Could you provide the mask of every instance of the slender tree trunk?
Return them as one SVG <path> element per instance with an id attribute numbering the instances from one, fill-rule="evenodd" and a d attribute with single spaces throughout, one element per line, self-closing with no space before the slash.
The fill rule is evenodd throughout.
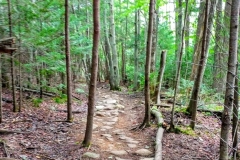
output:
<path id="1" fill-rule="evenodd" d="M 149 79 L 150 71 L 151 57 L 152 41 L 153 23 L 153 16 L 154 12 L 155 0 L 150 0 L 149 10 L 149 14 L 148 31 L 147 42 L 146 51 L 146 55 L 145 72 L 145 84 L 144 88 L 145 100 L 145 116 L 143 122 L 143 123 L 140 127 L 140 128 L 142 127 L 149 126 L 150 124 L 150 96 Z"/>
<path id="2" fill-rule="evenodd" d="M 139 47 L 140 31 L 140 18 L 139 20 L 140 12 L 138 8 L 136 11 L 135 9 L 135 40 L 134 44 L 135 42 L 134 49 L 134 85 L 133 89 L 135 92 L 138 88 L 138 62 Z M 135 4 L 136 2 L 136 0 L 135 0 Z"/>
<path id="3" fill-rule="evenodd" d="M 3 121 L 2 105 L 2 80 L 0 80 L 0 123 L 4 122 Z M 0 77 L 2 77 L 2 56 L 0 53 Z"/>
<path id="4" fill-rule="evenodd" d="M 175 22 L 176 27 L 175 31 L 176 29 L 176 35 L 175 46 L 175 50 L 176 66 L 176 72 L 175 77 L 177 77 L 178 64 L 180 55 L 181 46 L 182 45 L 180 44 L 184 42 L 181 42 L 182 32 L 183 23 L 182 25 L 183 18 L 182 13 L 183 8 L 182 7 L 182 0 L 176 0 L 176 8 L 177 12 L 175 13 L 176 15 L 176 22 Z"/>
<path id="5" fill-rule="evenodd" d="M 112 80 L 113 83 L 112 86 L 110 82 L 110 89 L 113 90 L 120 90 L 119 81 L 120 81 L 119 79 L 119 75 L 118 60 L 118 56 L 116 46 L 116 37 L 115 30 L 114 13 L 114 2 L 115 1 L 111 0 L 109 2 L 110 9 L 110 13 L 109 17 L 110 21 L 110 42 L 112 54 L 112 62 L 113 68 L 112 66 L 113 72 L 112 70 L 113 75 Z"/>
<path id="6" fill-rule="evenodd" d="M 208 14 L 209 0 L 206 0 L 205 17 L 204 25 L 203 38 L 202 42 L 201 57 L 199 63 L 198 70 L 192 91 L 191 97 L 189 105 L 189 108 L 191 108 L 191 113 L 192 119 L 190 125 L 190 126 L 193 130 L 195 127 L 196 118 L 197 110 L 198 97 L 202 80 L 204 72 L 204 67 L 206 63 L 207 55 L 206 45 L 207 41 L 207 34 L 208 18 Z"/>
<path id="7" fill-rule="evenodd" d="M 205 42 L 203 42 L 204 40 L 204 31 L 203 29 L 203 33 L 201 36 L 203 39 L 201 40 L 202 44 L 198 45 L 202 47 L 200 52 L 200 49 L 199 51 L 199 61 L 197 62 L 196 63 L 198 67 L 196 71 L 197 71 L 196 74 L 194 81 L 194 85 L 192 90 L 191 97 L 189 105 L 187 109 L 190 114 L 194 120 L 194 116 L 196 116 L 197 107 L 198 99 L 198 95 L 200 91 L 200 88 L 204 73 L 208 56 L 208 51 L 210 42 L 211 30 L 212 30 L 214 14 L 215 14 L 216 2 L 218 0 L 211 0 L 211 4 L 209 4 L 210 8 L 211 9 L 207 8 L 209 14 L 206 14 L 206 12 L 205 13 L 205 17 L 206 15 L 209 17 L 206 17 L 208 22 L 208 25 L 206 30 L 206 45 L 203 54 L 203 45 Z M 205 12 L 206 10 L 206 8 L 205 7 Z M 198 73 L 201 72 L 203 73 Z M 196 122 L 191 122 L 194 123 Z M 204 23 L 205 25 L 205 22 Z"/>
<path id="8" fill-rule="evenodd" d="M 216 8 L 216 27 L 215 38 L 214 57 L 213 83 L 213 87 L 218 93 L 222 93 L 224 89 L 225 74 L 222 68 L 224 64 L 223 65 L 224 60 L 223 58 L 225 57 L 223 51 L 222 47 L 223 45 L 223 31 L 222 33 L 223 27 L 222 29 L 223 24 L 222 19 L 223 19 L 222 12 L 222 0 L 218 0 Z"/>
<path id="9" fill-rule="evenodd" d="M 151 55 L 151 59 L 150 70 L 151 73 L 155 71 L 155 61 L 156 57 L 157 41 L 157 20 L 156 9 L 156 5 L 154 5 L 153 20 L 153 26 L 152 41 Z"/>
<path id="10" fill-rule="evenodd" d="M 139 15 L 140 17 L 139 13 L 140 14 L 139 8 L 138 10 L 135 10 L 135 39 L 134 54 L 134 85 L 133 90 L 136 91 L 138 87 L 138 58 L 139 46 L 140 30 L 140 22 Z"/>
<path id="11" fill-rule="evenodd" d="M 96 86 L 97 79 L 98 65 L 98 53 L 100 34 L 100 26 L 99 9 L 99 5 L 100 1 L 98 0 L 93 0 L 93 23 L 94 28 L 93 35 L 93 39 L 92 58 L 92 62 L 91 77 L 89 89 L 88 104 L 88 109 L 87 122 L 85 136 L 83 143 L 83 145 L 87 146 L 87 147 L 91 144 L 92 134 L 93 123 L 93 119 L 95 104 Z"/>
<path id="12" fill-rule="evenodd" d="M 202 38 L 203 32 L 205 15 L 204 13 L 205 5 L 205 1 L 201 1 L 200 4 L 198 19 L 198 23 L 197 27 L 195 43 L 194 47 L 194 51 L 193 62 L 192 69 L 190 77 L 190 80 L 194 80 L 197 73 L 199 58 L 200 60 L 200 54 L 202 46 L 200 45 L 202 45 L 202 41 L 203 37 Z"/>
<path id="13" fill-rule="evenodd" d="M 166 61 L 166 50 L 163 50 L 161 53 L 160 65 L 159 72 L 157 80 L 157 89 L 155 93 L 156 100 L 156 104 L 160 104 L 160 94 L 162 83 L 162 81 L 165 69 Z"/>
<path id="14" fill-rule="evenodd" d="M 237 64 L 236 72 L 235 83 L 234 96 L 233 113 L 233 118 L 232 131 L 233 147 L 233 159 L 236 160 L 237 156 L 238 146 L 238 125 L 239 115 L 238 117 L 239 102 L 238 81 L 238 66 Z"/>
<path id="15" fill-rule="evenodd" d="M 232 0 L 231 16 L 230 25 L 230 30 L 229 47 L 228 68 L 225 97 L 224 104 L 224 109 L 222 115 L 221 137 L 220 140 L 220 160 L 228 160 L 228 148 L 229 134 L 229 130 L 231 126 L 231 117 L 234 98 L 234 87 L 236 74 L 237 58 L 238 41 L 239 17 L 239 13 L 240 1 L 238 0 Z"/>
<path id="16" fill-rule="evenodd" d="M 180 42 L 181 45 L 180 46 L 179 59 L 177 65 L 178 63 L 177 67 L 176 78 L 174 94 L 173 103 L 171 114 L 171 117 L 170 130 L 173 131 L 175 127 L 174 125 L 174 121 L 175 105 L 176 97 L 178 89 L 178 85 L 180 80 L 180 74 L 182 62 L 182 58 L 184 45 L 184 35 L 186 34 L 184 34 L 186 22 L 187 15 L 188 9 L 188 0 L 186 0 L 186 8 L 184 16 L 184 23 L 182 29 L 181 37 L 182 35 Z"/>
<path id="17" fill-rule="evenodd" d="M 17 112 L 18 110 L 17 106 L 16 105 L 16 100 L 15 85 L 15 79 L 14 64 L 14 54 L 15 53 L 11 52 L 11 73 L 12 85 L 12 89 L 13 105 L 13 112 Z M 11 2 L 12 1 L 8 0 L 8 10 L 9 26 L 9 36 L 12 37 L 12 19 L 11 6 Z"/>
<path id="18" fill-rule="evenodd" d="M 71 65 L 70 50 L 69 33 L 69 5 L 68 0 L 65 0 L 65 47 L 66 61 L 66 65 L 67 83 L 67 111 L 68 109 L 67 116 L 67 120 L 68 122 L 72 122 L 73 121 L 72 108 L 71 103 L 72 105 L 72 99 L 71 78 Z"/>
<path id="19" fill-rule="evenodd" d="M 114 86 L 113 77 L 114 76 L 113 73 L 113 63 L 112 59 L 111 48 L 109 40 L 109 34 L 108 30 L 107 17 L 107 9 L 105 9 L 104 12 L 104 18 L 103 22 L 104 26 L 104 47 L 106 55 L 107 65 L 106 67 L 110 67 L 108 68 L 109 74 L 108 72 L 109 78 L 109 80 L 110 86 Z M 105 1 L 104 4 L 105 4 L 105 8 L 107 8 L 107 1 Z"/>

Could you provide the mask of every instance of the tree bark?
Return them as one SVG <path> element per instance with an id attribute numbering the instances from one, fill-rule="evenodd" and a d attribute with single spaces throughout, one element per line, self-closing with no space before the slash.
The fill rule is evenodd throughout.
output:
<path id="1" fill-rule="evenodd" d="M 93 38 L 92 59 L 91 76 L 89 89 L 88 104 L 88 109 L 87 122 L 85 136 L 83 143 L 83 145 L 87 146 L 87 147 L 91 144 L 92 134 L 93 123 L 93 119 L 95 104 L 96 86 L 97 79 L 98 65 L 98 50 L 100 35 L 100 26 L 99 9 L 99 5 L 100 1 L 98 0 L 93 0 L 93 21 L 94 25 Z"/>
<path id="2" fill-rule="evenodd" d="M 239 96 L 238 83 L 238 72 L 237 74 L 238 70 L 238 66 L 237 64 L 236 72 L 235 83 L 234 96 L 233 113 L 233 117 L 232 132 L 233 148 L 233 159 L 236 160 L 237 156 L 238 146 L 238 122 L 239 118 L 238 114 L 239 104 L 239 99 L 238 94 Z"/>
<path id="3" fill-rule="evenodd" d="M 206 32 L 206 40 L 205 40 L 204 33 L 205 33 L 203 29 L 203 32 L 201 36 L 203 39 L 201 41 L 202 44 L 198 45 L 202 47 L 200 52 L 200 49 L 199 52 L 199 61 L 197 62 L 196 63 L 198 67 L 196 71 L 197 71 L 196 74 L 194 81 L 194 85 L 192 90 L 191 97 L 189 105 L 187 109 L 190 114 L 194 120 L 194 116 L 196 116 L 197 106 L 198 101 L 198 97 L 200 90 L 200 88 L 202 81 L 205 69 L 208 56 L 208 52 L 210 41 L 211 32 L 213 24 L 213 20 L 216 6 L 216 0 L 211 0 L 211 4 L 209 4 L 210 8 L 211 9 L 205 7 L 205 16 L 207 15 L 206 19 L 205 20 L 207 19 L 208 22 Z M 208 10 L 208 15 L 207 13 L 206 15 L 206 10 Z M 205 45 L 203 51 L 203 44 Z M 206 41 L 206 45 L 205 42 L 203 42 Z M 205 29 L 204 26 L 203 28 Z M 205 21 L 204 24 L 205 25 Z M 203 52 L 204 50 L 204 54 Z M 194 123 L 193 121 L 192 123 Z"/>
<path id="4" fill-rule="evenodd" d="M 224 160 L 228 160 L 228 149 L 229 131 L 231 124 L 231 117 L 234 98 L 234 87 L 236 74 L 237 58 L 238 41 L 239 19 L 239 11 L 240 1 L 238 0 L 232 0 L 231 16 L 230 25 L 230 30 L 229 47 L 228 68 L 225 97 L 224 102 L 224 108 L 222 116 L 221 134 L 220 143 L 220 158 L 218 159 Z"/>
<path id="5" fill-rule="evenodd" d="M 199 61 L 200 57 L 200 54 L 202 46 L 201 47 L 202 43 L 203 27 L 205 25 L 203 25 L 205 17 L 204 11 L 205 5 L 205 0 L 204 0 L 200 2 L 200 5 L 198 19 L 198 23 L 197 27 L 195 43 L 194 47 L 194 51 L 193 62 L 192 69 L 190 77 L 191 82 L 192 81 L 194 80 L 197 73 L 198 65 L 197 65 Z"/>
<path id="6" fill-rule="evenodd" d="M 147 43 L 146 50 L 146 54 L 145 71 L 145 84 L 144 88 L 145 104 L 145 114 L 144 118 L 143 123 L 140 127 L 150 126 L 150 95 L 149 80 L 150 70 L 151 56 L 152 40 L 153 22 L 153 16 L 154 12 L 155 0 L 150 0 L 149 9 L 149 15 L 148 30 Z"/>
<path id="7" fill-rule="evenodd" d="M 213 78 L 213 88 L 219 93 L 223 93 L 224 88 L 225 74 L 222 68 L 225 68 L 223 62 L 225 61 L 224 58 L 225 57 L 223 51 L 222 47 L 223 45 L 223 24 L 222 19 L 223 21 L 222 10 L 222 0 L 218 0 L 216 8 L 216 25 L 215 40 L 214 55 L 214 59 Z"/>
<path id="8" fill-rule="evenodd" d="M 15 85 L 15 79 L 14 64 L 14 54 L 12 50 L 11 53 L 11 72 L 12 88 L 13 104 L 13 112 L 17 112 L 18 110 L 17 106 L 16 105 L 16 100 Z M 11 6 L 11 2 L 12 1 L 8 0 L 8 10 L 9 26 L 9 36 L 12 37 L 12 19 Z"/>
<path id="9" fill-rule="evenodd" d="M 138 73 L 139 67 L 138 56 L 139 48 L 140 32 L 140 11 L 141 10 L 137 9 L 135 11 L 135 35 L 134 50 L 134 84 L 133 89 L 135 92 L 138 88 Z M 136 0 L 135 0 L 135 4 L 136 2 Z"/>
<path id="10" fill-rule="evenodd" d="M 174 90 L 175 88 L 174 93 L 173 104 L 172 108 L 171 115 L 170 130 L 173 131 L 175 127 L 174 124 L 174 117 L 176 97 L 178 90 L 178 86 L 180 79 L 180 74 L 182 62 L 183 49 L 184 45 L 184 35 L 186 34 L 184 34 L 186 22 L 187 15 L 188 9 L 188 0 L 186 0 L 186 9 L 184 15 L 184 23 L 182 29 L 181 37 L 182 35 L 180 42 L 181 45 L 180 46 L 179 58 L 177 62 L 178 62 L 177 65 L 176 78 L 175 85 Z"/>
<path id="11" fill-rule="evenodd" d="M 160 105 L 158 104 L 162 103 L 160 101 L 160 94 L 162 83 L 163 75 L 165 70 L 166 62 L 166 50 L 163 50 L 161 53 L 160 65 L 159 72 L 157 80 L 157 89 L 155 93 L 156 100 L 156 104 Z"/>
<path id="12" fill-rule="evenodd" d="M 68 111 L 67 116 L 67 120 L 68 122 L 72 122 L 73 121 L 72 108 L 72 100 L 71 91 L 72 93 L 71 84 L 71 65 L 70 50 L 69 33 L 69 5 L 68 0 L 65 0 L 65 50 L 66 62 L 66 66 L 67 84 L 67 109 Z"/>
<path id="13" fill-rule="evenodd" d="M 109 2 L 110 9 L 110 13 L 109 17 L 110 21 L 110 42 L 112 54 L 112 65 L 113 65 L 111 69 L 113 70 L 112 73 L 113 73 L 112 86 L 110 82 L 110 89 L 113 90 L 120 90 L 119 81 L 119 73 L 118 60 L 118 56 L 116 46 L 116 35 L 115 30 L 114 13 L 114 2 L 115 1 L 111 0 Z"/>

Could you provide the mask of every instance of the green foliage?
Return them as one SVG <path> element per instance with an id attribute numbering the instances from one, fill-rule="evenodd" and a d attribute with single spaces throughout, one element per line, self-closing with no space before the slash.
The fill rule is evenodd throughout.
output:
<path id="1" fill-rule="evenodd" d="M 193 131 L 191 127 L 189 127 L 179 126 L 175 128 L 175 132 L 178 133 L 180 133 L 192 136 L 196 136 L 196 132 L 195 134 L 194 129 Z"/>
<path id="2" fill-rule="evenodd" d="M 187 107 L 185 106 L 181 107 L 177 107 L 175 108 L 175 112 L 181 112 L 179 113 L 189 114 L 188 110 L 187 112 Z"/>
<path id="3" fill-rule="evenodd" d="M 66 94 L 62 94 L 59 96 L 54 98 L 54 101 L 59 104 L 62 104 L 67 102 L 67 95 Z"/>
<path id="4" fill-rule="evenodd" d="M 40 104 L 44 101 L 40 98 L 36 98 L 32 99 L 32 100 L 34 108 L 35 107 L 40 107 Z"/>

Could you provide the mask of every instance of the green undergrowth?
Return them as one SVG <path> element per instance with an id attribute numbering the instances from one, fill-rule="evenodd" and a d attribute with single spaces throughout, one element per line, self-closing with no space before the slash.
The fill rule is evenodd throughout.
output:
<path id="1" fill-rule="evenodd" d="M 179 113 L 183 113 L 187 115 L 189 115 L 189 111 L 188 113 L 187 108 L 186 106 L 181 106 L 183 107 L 177 107 L 175 108 L 175 112 Z"/>
<path id="2" fill-rule="evenodd" d="M 196 135 L 195 131 L 190 128 L 191 127 L 178 126 L 176 127 L 175 128 L 175 133 L 181 133 L 186 135 L 195 136 L 196 136 Z"/>
<path id="3" fill-rule="evenodd" d="M 62 94 L 59 96 L 54 98 L 54 101 L 59 104 L 62 104 L 67 102 L 67 95 L 66 94 Z"/>
<path id="4" fill-rule="evenodd" d="M 40 107 L 40 104 L 44 101 L 40 98 L 33 98 L 32 100 L 34 108 L 35 107 Z"/>

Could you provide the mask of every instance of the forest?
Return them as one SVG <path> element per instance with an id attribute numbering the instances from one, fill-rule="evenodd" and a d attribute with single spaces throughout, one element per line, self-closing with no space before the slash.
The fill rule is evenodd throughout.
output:
<path id="1" fill-rule="evenodd" d="M 239 128 L 239 112 L 238 73 L 238 49 L 240 49 L 239 31 L 240 0 L 93 0 L 0 0 L 0 137 L 0 160 L 35 160 L 39 159 L 48 160 L 86 160 L 90 159 L 139 160 L 217 159 L 221 160 L 240 159 Z"/>

